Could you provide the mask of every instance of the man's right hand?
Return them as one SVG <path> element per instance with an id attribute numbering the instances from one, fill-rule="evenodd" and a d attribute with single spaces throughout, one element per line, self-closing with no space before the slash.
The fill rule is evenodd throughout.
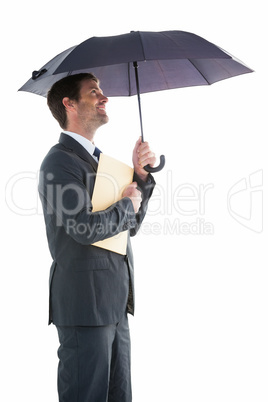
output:
<path id="1" fill-rule="evenodd" d="M 122 197 L 127 197 L 131 199 L 135 213 L 137 213 L 139 210 L 141 203 L 142 200 L 141 193 L 137 188 L 137 184 L 136 182 L 132 182 L 131 184 L 127 186 L 123 192 Z"/>

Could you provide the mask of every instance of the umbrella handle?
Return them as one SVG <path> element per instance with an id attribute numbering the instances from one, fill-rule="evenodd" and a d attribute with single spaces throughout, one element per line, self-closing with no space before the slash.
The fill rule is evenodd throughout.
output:
<path id="1" fill-rule="evenodd" d="M 150 165 L 146 165 L 143 169 L 150 173 L 158 172 L 162 170 L 164 168 L 165 164 L 165 157 L 166 156 L 162 155 L 160 157 L 160 162 L 158 166 L 156 167 L 151 167 Z"/>

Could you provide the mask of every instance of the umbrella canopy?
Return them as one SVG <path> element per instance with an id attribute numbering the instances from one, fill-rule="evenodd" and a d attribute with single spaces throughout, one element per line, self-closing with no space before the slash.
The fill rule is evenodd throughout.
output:
<path id="1" fill-rule="evenodd" d="M 191 86 L 208 85 L 218 81 L 254 71 L 215 45 L 197 35 L 182 31 L 146 32 L 138 32 L 106 37 L 93 37 L 76 46 L 71 47 L 58 55 L 46 64 L 38 71 L 34 71 L 31 78 L 18 90 L 30 92 L 45 96 L 53 83 L 68 75 L 84 72 L 92 72 L 100 79 L 102 88 L 106 96 L 131 96 L 137 94 L 135 74 L 133 67 L 133 62 L 138 62 L 139 70 L 140 93 L 150 92 Z"/>
<path id="2" fill-rule="evenodd" d="M 48 91 L 54 83 L 65 76 L 85 72 L 93 72 L 101 82 L 102 89 L 106 96 L 127 96 L 138 95 L 142 136 L 143 139 L 142 120 L 140 102 L 140 93 L 151 92 L 192 86 L 209 85 L 221 80 L 254 71 L 220 48 L 197 35 L 182 31 L 142 32 L 138 31 L 120 35 L 105 37 L 93 37 L 76 46 L 71 47 L 58 55 L 46 64 L 38 71 L 34 71 L 31 77 L 19 90 L 46 96 Z M 165 158 L 161 157 L 161 166 Z"/>

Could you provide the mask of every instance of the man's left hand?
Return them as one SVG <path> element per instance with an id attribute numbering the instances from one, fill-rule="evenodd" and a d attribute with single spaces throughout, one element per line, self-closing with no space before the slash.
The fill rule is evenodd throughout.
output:
<path id="1" fill-rule="evenodd" d="M 136 143 L 135 147 L 133 151 L 133 161 L 134 169 L 136 173 L 142 180 L 146 181 L 149 173 L 143 167 L 149 164 L 152 168 L 153 167 L 156 161 L 156 159 L 155 155 L 151 150 L 149 146 L 148 142 L 142 142 L 141 137 L 140 137 L 138 141 Z"/>

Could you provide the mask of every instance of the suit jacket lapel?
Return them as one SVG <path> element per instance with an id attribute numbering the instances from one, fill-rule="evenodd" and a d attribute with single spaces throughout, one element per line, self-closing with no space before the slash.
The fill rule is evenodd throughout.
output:
<path id="1" fill-rule="evenodd" d="M 95 160 L 83 146 L 67 134 L 61 133 L 59 141 L 60 145 L 61 144 L 65 147 L 71 150 L 75 153 L 81 158 L 87 162 L 90 163 L 94 170 L 95 171 L 97 171 L 98 164 Z"/>

